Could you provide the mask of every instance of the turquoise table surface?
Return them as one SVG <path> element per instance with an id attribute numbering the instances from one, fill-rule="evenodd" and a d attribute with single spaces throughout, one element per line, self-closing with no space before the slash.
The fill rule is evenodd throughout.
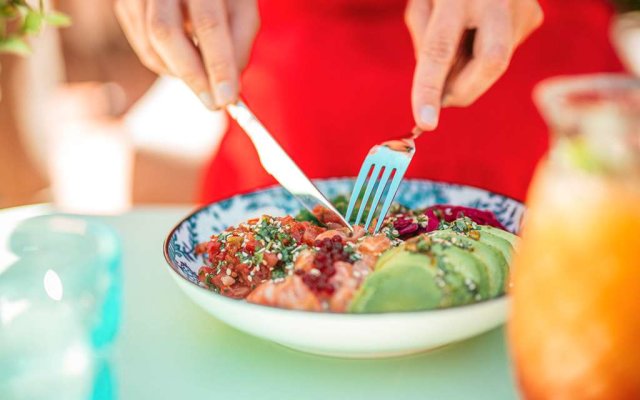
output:
<path id="1" fill-rule="evenodd" d="M 428 353 L 402 358 L 375 360 L 352 360 L 329 358 L 303 354 L 240 332 L 211 317 L 183 295 L 170 276 L 162 254 L 162 243 L 169 230 L 190 211 L 186 208 L 139 208 L 121 216 L 91 217 L 105 222 L 119 232 L 124 245 L 124 305 L 122 326 L 110 358 L 110 367 L 113 374 L 117 399 L 330 399 L 515 399 L 517 394 L 509 363 L 503 327 L 466 341 Z M 0 211 L 0 220 L 12 213 L 30 215 L 29 208 Z M 49 211 L 47 207 L 30 208 L 38 213 Z"/>

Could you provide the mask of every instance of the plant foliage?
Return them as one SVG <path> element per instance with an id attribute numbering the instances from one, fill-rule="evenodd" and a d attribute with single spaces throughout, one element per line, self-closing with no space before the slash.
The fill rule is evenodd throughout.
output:
<path id="1" fill-rule="evenodd" d="M 66 14 L 52 10 L 47 10 L 43 0 L 39 0 L 36 6 L 25 0 L 0 0 L 0 53 L 11 53 L 21 55 L 25 55 L 29 54 L 31 50 L 27 41 L 28 37 L 36 34 L 40 32 L 44 25 L 63 27 L 69 26 L 71 22 L 70 18 Z"/>

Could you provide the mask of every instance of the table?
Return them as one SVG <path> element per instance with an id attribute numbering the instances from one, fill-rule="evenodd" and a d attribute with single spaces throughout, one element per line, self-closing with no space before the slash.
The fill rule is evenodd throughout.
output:
<path id="1" fill-rule="evenodd" d="M 162 243 L 169 230 L 189 212 L 189 208 L 157 207 L 153 208 L 139 208 L 121 216 L 93 217 L 115 228 L 121 236 L 124 248 L 124 305 L 121 331 L 112 351 L 109 365 L 114 378 L 116 399 L 195 399 L 214 398 L 237 399 L 396 399 L 513 399 L 517 396 L 506 349 L 503 328 L 499 328 L 473 339 L 429 353 L 401 358 L 378 360 L 349 360 L 321 357 L 300 353 L 240 332 L 216 320 L 193 303 L 180 291 L 171 278 L 162 253 Z M 25 207 L 0 212 L 0 217 L 17 219 L 51 211 L 46 207 Z"/>

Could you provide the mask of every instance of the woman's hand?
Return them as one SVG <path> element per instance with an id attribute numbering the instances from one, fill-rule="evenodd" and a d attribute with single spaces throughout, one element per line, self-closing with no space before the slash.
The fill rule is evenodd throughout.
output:
<path id="1" fill-rule="evenodd" d="M 239 71 L 247 64 L 253 42 L 259 26 L 259 15 L 256 0 L 116 0 L 115 7 L 117 16 L 130 43 L 144 65 L 159 74 L 170 74 L 182 79 L 201 99 L 209 108 L 218 108 L 235 101 L 238 97 L 239 85 Z"/>
<path id="2" fill-rule="evenodd" d="M 441 106 L 467 106 L 471 104 L 494 84 L 505 71 L 516 47 L 543 22 L 543 13 L 536 0 L 409 0 L 405 17 L 414 45 L 417 61 L 412 90 L 412 102 L 414 117 L 418 126 L 424 130 L 433 130 L 437 127 Z"/>

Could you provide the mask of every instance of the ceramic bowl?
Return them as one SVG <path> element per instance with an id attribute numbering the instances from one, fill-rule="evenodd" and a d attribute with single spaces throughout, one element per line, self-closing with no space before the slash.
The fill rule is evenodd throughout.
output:
<path id="1" fill-rule="evenodd" d="M 470 305 L 430 311 L 365 314 L 339 314 L 289 310 L 252 304 L 242 300 L 230 299 L 200 286 L 197 279 L 197 271 L 203 264 L 202 259 L 194 254 L 195 244 L 208 241 L 211 235 L 251 218 L 266 214 L 277 216 L 296 213 L 301 207 L 282 187 L 274 187 L 236 196 L 200 208 L 180 222 L 169 234 L 164 245 L 164 252 L 171 275 L 182 290 L 197 304 L 213 316 L 242 331 L 301 351 L 324 355 L 358 358 L 375 358 L 411 354 L 436 348 L 469 338 L 499 326 L 506 320 L 507 296 Z M 420 208 L 435 204 L 462 205 L 492 211 L 508 230 L 517 233 L 524 210 L 522 203 L 507 197 L 472 187 L 421 180 L 404 180 L 395 201 L 412 208 Z M 329 198 L 342 194 L 349 195 L 353 185 L 353 178 L 316 180 L 317 187 Z"/>

